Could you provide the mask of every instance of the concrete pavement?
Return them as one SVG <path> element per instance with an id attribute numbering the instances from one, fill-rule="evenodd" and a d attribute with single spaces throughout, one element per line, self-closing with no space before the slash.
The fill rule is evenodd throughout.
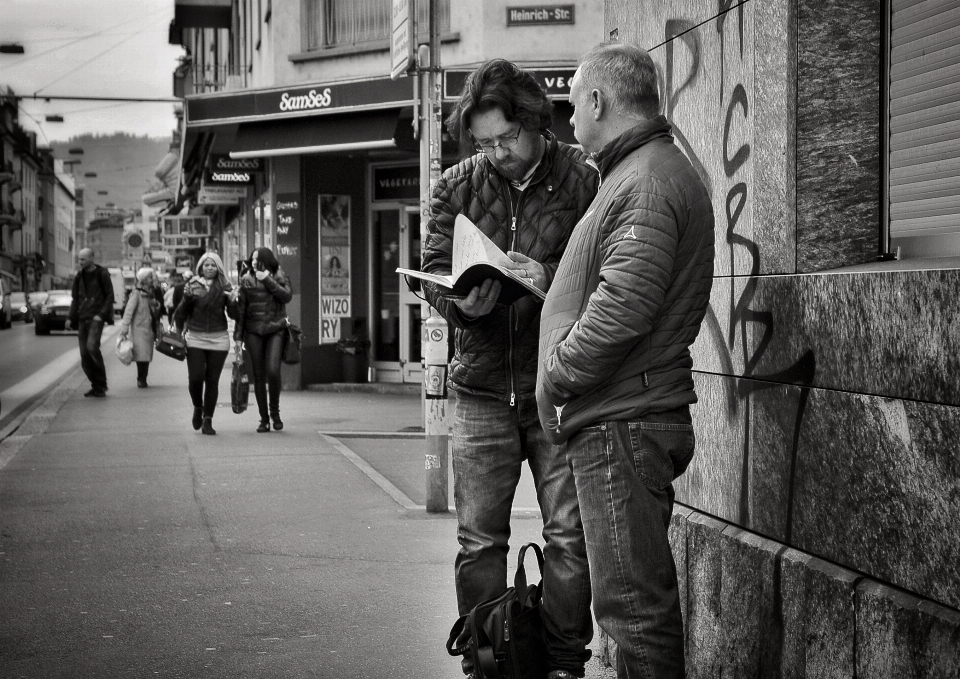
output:
<path id="1" fill-rule="evenodd" d="M 443 644 L 456 614 L 452 568 L 457 546 L 454 516 L 425 513 L 420 399 L 417 394 L 309 391 L 284 393 L 281 402 L 285 431 L 256 435 L 256 410 L 235 416 L 229 409 L 228 369 L 221 380 L 221 405 L 214 420 L 216 438 L 192 431 L 185 365 L 158 354 L 151 367 L 148 389 L 136 389 L 135 367 L 124 367 L 106 350 L 110 390 L 106 399 L 82 398 L 88 386 L 78 368 L 66 375 L 0 448 L 0 677 L 149 676 L 198 677 L 458 677 L 458 661 L 447 656 Z M 513 545 L 540 540 L 540 518 L 523 510 L 515 517 Z M 516 505 L 534 509 L 532 482 L 525 478 Z M 594 659 L 587 676 L 605 676 Z"/>

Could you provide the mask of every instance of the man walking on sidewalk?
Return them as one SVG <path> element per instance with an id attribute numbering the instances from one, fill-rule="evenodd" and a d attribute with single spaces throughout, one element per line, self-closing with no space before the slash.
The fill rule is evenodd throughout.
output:
<path id="1" fill-rule="evenodd" d="M 78 261 L 80 268 L 74 280 L 72 288 L 72 301 L 65 329 L 77 328 L 82 369 L 93 387 L 83 396 L 92 397 L 104 397 L 107 390 L 107 380 L 104 362 L 100 347 L 102 333 L 105 323 L 113 324 L 114 294 L 111 278 L 107 269 L 95 264 L 93 250 L 85 248 L 78 253 Z"/>
<path id="2" fill-rule="evenodd" d="M 534 394 L 541 301 L 530 294 L 509 306 L 498 304 L 499 283 L 488 279 L 462 299 L 448 296 L 431 284 L 423 285 L 428 300 L 454 328 L 455 348 L 449 381 L 458 395 L 453 428 L 453 470 L 460 550 L 454 565 L 459 614 L 507 590 L 507 559 L 511 509 L 524 459 L 531 467 L 544 524 L 545 555 L 543 609 L 551 679 L 583 676 L 592 636 L 589 577 L 575 487 L 562 450 L 548 442 L 538 421 Z M 482 65 L 467 79 L 460 100 L 446 124 L 470 156 L 444 173 L 433 195 L 422 271 L 450 275 L 455 217 L 462 213 L 514 260 L 518 273 L 546 291 L 571 233 L 596 193 L 598 176 L 581 152 L 551 135 L 552 106 L 533 75 L 499 58 Z M 462 668 L 469 677 L 474 671 L 468 654 Z"/>
<path id="3" fill-rule="evenodd" d="M 670 124 L 660 115 L 656 68 L 647 52 L 623 43 L 596 47 L 583 57 L 569 91 L 576 137 L 596 161 L 603 181 L 596 199 L 572 236 L 543 307 L 537 397 L 542 425 L 554 443 L 565 443 L 575 477 L 590 564 L 596 621 L 619 645 L 618 677 L 684 678 L 684 642 L 677 578 L 667 535 L 673 504 L 672 481 L 686 470 L 695 450 L 689 405 L 696 402 L 690 350 L 705 314 L 712 284 L 714 251 L 714 217 L 710 197 L 694 168 L 674 142 Z"/>

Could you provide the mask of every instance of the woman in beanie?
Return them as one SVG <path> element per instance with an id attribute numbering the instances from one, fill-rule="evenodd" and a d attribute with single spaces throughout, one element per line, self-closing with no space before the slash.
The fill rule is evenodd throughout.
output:
<path id="1" fill-rule="evenodd" d="M 200 257 L 196 269 L 197 274 L 184 284 L 183 298 L 175 313 L 175 322 L 178 328 L 186 330 L 188 387 L 194 408 L 192 422 L 193 428 L 207 435 L 217 434 L 211 425 L 219 394 L 219 381 L 230 347 L 227 314 L 236 319 L 237 293 L 227 279 L 221 258 L 216 253 L 208 252 Z"/>
<path id="2" fill-rule="evenodd" d="M 136 286 L 131 292 L 125 306 L 119 332 L 119 336 L 129 338 L 133 345 L 133 358 L 137 366 L 137 384 L 139 388 L 146 388 L 149 365 L 152 358 L 158 323 L 162 312 L 160 305 L 155 298 L 155 274 L 153 268 L 143 267 L 137 271 L 136 277 L 137 281 Z"/>
<path id="3" fill-rule="evenodd" d="M 254 382 L 254 390 L 260 416 L 260 423 L 256 432 L 269 432 L 271 418 L 274 430 L 281 430 L 283 426 L 279 412 L 279 400 L 281 388 L 280 366 L 287 326 L 285 304 L 292 299 L 291 285 L 270 248 L 261 247 L 254 252 L 251 259 L 250 269 L 240 281 L 239 310 L 239 319 L 235 329 L 234 339 L 238 342 L 237 351 L 241 349 L 241 341 L 245 344 L 250 356 Z"/>

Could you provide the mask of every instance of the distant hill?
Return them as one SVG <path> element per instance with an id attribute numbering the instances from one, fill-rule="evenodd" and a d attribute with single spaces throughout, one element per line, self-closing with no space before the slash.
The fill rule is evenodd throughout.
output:
<path id="1" fill-rule="evenodd" d="M 141 197 L 157 180 L 154 174 L 155 169 L 169 150 L 171 138 L 158 138 L 131 135 L 124 132 L 102 136 L 89 134 L 72 138 L 65 142 L 53 142 L 51 145 L 57 159 L 80 159 L 81 163 L 73 165 L 73 173 L 78 183 L 84 185 L 84 205 L 88 215 L 97 207 L 107 207 L 107 203 L 114 203 L 117 208 L 137 209 L 142 206 Z M 83 155 L 69 153 L 70 148 L 83 148 Z M 96 172 L 96 177 L 85 177 L 84 173 Z"/>

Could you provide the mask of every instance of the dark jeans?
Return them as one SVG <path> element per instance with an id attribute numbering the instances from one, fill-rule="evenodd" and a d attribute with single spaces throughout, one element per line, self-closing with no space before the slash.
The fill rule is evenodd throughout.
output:
<path id="1" fill-rule="evenodd" d="M 219 380 L 229 351 L 214 351 L 187 347 L 188 387 L 194 408 L 202 408 L 204 417 L 213 417 L 219 396 Z"/>
<path id="2" fill-rule="evenodd" d="M 99 321 L 92 319 L 84 320 L 80 319 L 77 327 L 82 369 L 91 383 L 93 389 L 103 391 L 107 390 L 107 380 L 104 362 L 100 347 L 104 323 L 103 319 Z"/>
<path id="3" fill-rule="evenodd" d="M 281 388 L 281 359 L 286 331 L 282 330 L 272 334 L 263 336 L 252 333 L 245 333 L 244 341 L 251 363 L 251 370 L 254 382 L 254 391 L 261 420 L 268 420 L 268 413 L 279 413 L 279 403 Z"/>
<path id="4" fill-rule="evenodd" d="M 551 669 L 565 669 L 581 677 L 591 652 L 586 648 L 593 636 L 590 608 L 591 592 L 586 549 L 572 472 L 560 447 L 549 444 L 539 423 L 534 396 L 520 399 L 516 408 L 496 399 L 458 393 L 453 430 L 453 467 L 455 500 L 458 518 L 458 540 L 461 547 L 455 563 L 455 579 L 460 615 L 468 613 L 475 605 L 507 590 L 507 560 L 511 510 L 524 458 L 530 466 L 543 519 L 544 557 L 544 588 L 542 609 Z M 536 566 L 527 563 L 528 580 L 535 581 Z M 463 671 L 472 670 L 467 656 Z"/>
<path id="5" fill-rule="evenodd" d="M 673 504 L 673 480 L 684 472 L 694 453 L 695 439 L 688 406 L 630 421 L 610 421 L 582 429 L 568 441 L 567 454 L 574 470 L 592 578 L 596 622 L 617 642 L 619 651 L 618 674 L 619 679 L 682 679 L 684 675 L 684 641 L 676 571 L 667 535 Z"/>

